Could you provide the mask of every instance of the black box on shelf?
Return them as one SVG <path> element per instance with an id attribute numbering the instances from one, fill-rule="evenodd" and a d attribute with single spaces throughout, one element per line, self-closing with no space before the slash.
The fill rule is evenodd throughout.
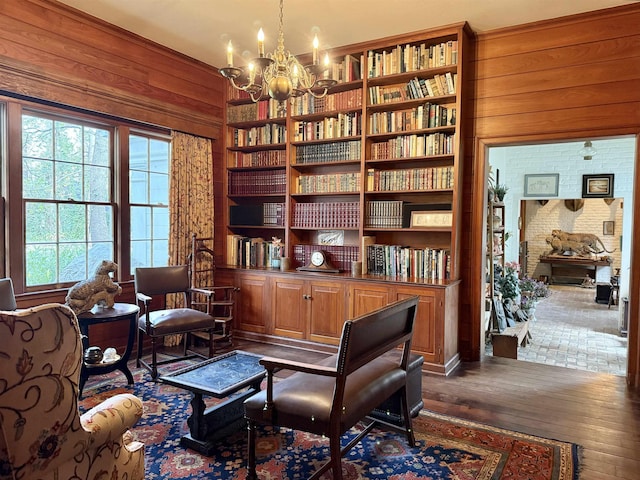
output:
<path id="1" fill-rule="evenodd" d="M 238 225 L 259 226 L 263 225 L 263 205 L 231 205 L 229 213 L 229 221 L 230 225 Z"/>

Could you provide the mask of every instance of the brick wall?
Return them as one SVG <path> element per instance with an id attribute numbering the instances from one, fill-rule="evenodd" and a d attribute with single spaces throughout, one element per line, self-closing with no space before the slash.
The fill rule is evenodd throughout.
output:
<path id="1" fill-rule="evenodd" d="M 597 153 L 592 160 L 586 161 L 578 153 L 584 142 L 569 142 L 546 144 L 490 148 L 489 161 L 495 176 L 498 172 L 498 182 L 510 186 L 505 199 L 505 229 L 512 235 L 505 248 L 505 260 L 518 262 L 519 258 L 519 224 L 524 224 L 529 251 L 528 274 L 534 276 L 548 274 L 549 265 L 538 265 L 538 257 L 550 250 L 545 240 L 556 227 L 569 232 L 592 233 L 598 235 L 609 250 L 617 249 L 611 255 L 613 259 L 612 270 L 599 268 L 597 281 L 607 281 L 616 268 L 621 268 L 621 295 L 627 295 L 630 263 L 632 215 L 633 205 L 633 181 L 635 150 L 635 140 L 632 136 L 592 140 Z M 581 199 L 583 174 L 614 174 L 614 202 L 608 205 L 601 199 L 585 199 L 585 206 L 575 213 L 564 207 L 564 199 Z M 542 207 L 536 199 L 524 196 L 524 174 L 559 173 L 559 189 L 557 197 L 549 197 L 549 202 Z M 614 236 L 603 235 L 603 221 L 615 221 Z M 520 219 L 520 203 L 523 199 L 527 201 L 525 218 Z M 620 249 L 621 236 L 624 241 Z"/>

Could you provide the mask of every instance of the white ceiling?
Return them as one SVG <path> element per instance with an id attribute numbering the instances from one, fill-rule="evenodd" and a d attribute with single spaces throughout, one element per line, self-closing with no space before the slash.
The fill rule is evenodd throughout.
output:
<path id="1" fill-rule="evenodd" d="M 475 32 L 484 32 L 498 28 L 638 2 L 626 0 L 345 0 L 325 0 L 314 2 L 302 0 L 286 0 L 284 4 L 284 27 L 285 47 L 295 54 L 310 52 L 313 35 L 318 34 L 321 50 L 413 31 L 441 26 L 467 20 Z M 226 47 L 228 40 L 233 40 L 236 64 L 243 64 L 245 59 L 253 58 L 257 52 L 256 33 L 261 26 L 264 30 L 266 51 L 273 51 L 276 45 L 279 17 L 279 0 L 58 0 L 61 2 L 211 65 L 224 66 L 226 62 Z"/>

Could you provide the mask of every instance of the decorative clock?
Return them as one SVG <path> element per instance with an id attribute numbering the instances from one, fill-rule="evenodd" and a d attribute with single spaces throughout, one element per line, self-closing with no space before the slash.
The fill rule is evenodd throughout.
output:
<path id="1" fill-rule="evenodd" d="M 335 268 L 331 263 L 327 256 L 326 252 L 322 250 L 317 250 L 312 252 L 310 262 L 307 266 L 297 268 L 298 271 L 317 272 L 334 273 L 338 273 L 339 269 Z"/>

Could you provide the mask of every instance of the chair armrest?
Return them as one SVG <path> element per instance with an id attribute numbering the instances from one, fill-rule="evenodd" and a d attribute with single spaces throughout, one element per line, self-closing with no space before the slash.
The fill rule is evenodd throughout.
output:
<path id="1" fill-rule="evenodd" d="M 81 423 L 85 431 L 89 432 L 92 438 L 91 441 L 94 445 L 100 445 L 105 443 L 110 440 L 115 440 L 120 437 L 140 419 L 143 413 L 143 406 L 141 400 L 137 397 L 131 394 L 119 394 L 111 397 L 84 413 L 80 418 Z"/>
<path id="2" fill-rule="evenodd" d="M 264 357 L 258 362 L 263 365 L 267 371 L 272 371 L 278 368 L 325 376 L 337 377 L 337 371 L 335 367 L 327 366 L 320 366 L 308 363 L 282 359 L 271 357 Z"/>
<path id="3" fill-rule="evenodd" d="M 143 302 L 145 305 L 152 300 L 152 297 L 139 292 L 137 292 L 136 295 L 137 300 Z"/>
<path id="4" fill-rule="evenodd" d="M 188 291 L 190 293 L 195 293 L 202 294 L 208 297 L 209 297 L 213 296 L 214 292 L 212 288 L 202 289 L 204 288 L 189 288 Z"/>

